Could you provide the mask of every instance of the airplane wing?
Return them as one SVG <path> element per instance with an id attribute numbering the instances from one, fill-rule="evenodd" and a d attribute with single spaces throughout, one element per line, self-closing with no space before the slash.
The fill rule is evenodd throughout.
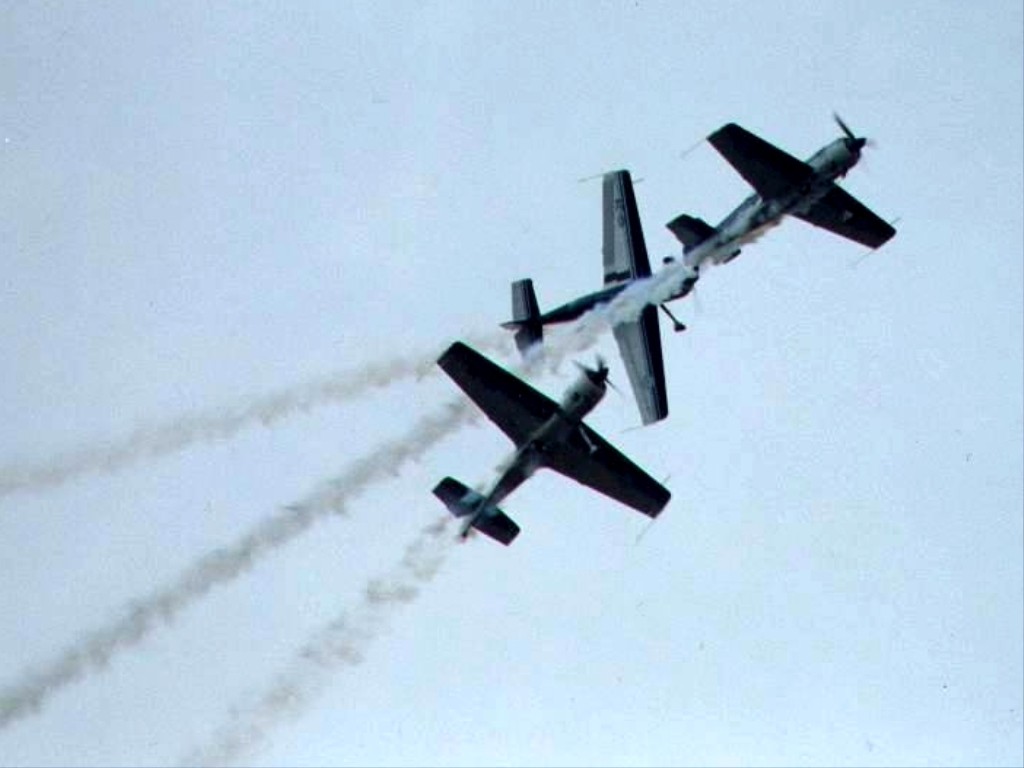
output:
<path id="1" fill-rule="evenodd" d="M 708 139 L 712 145 L 764 199 L 779 197 L 800 186 L 815 174 L 809 165 L 735 124 L 730 122 L 710 135 Z"/>
<path id="2" fill-rule="evenodd" d="M 794 212 L 794 215 L 811 224 L 825 229 L 871 248 L 877 248 L 893 237 L 897 231 L 847 192 L 838 186 L 834 185 L 818 202 L 805 212 Z"/>
<path id="3" fill-rule="evenodd" d="M 545 466 L 624 504 L 650 517 L 656 517 L 667 504 L 671 495 L 669 491 L 585 424 L 581 423 L 566 442 L 554 448 L 545 458 Z"/>
<path id="4" fill-rule="evenodd" d="M 604 174 L 603 181 L 603 251 L 605 285 L 650 276 L 651 270 L 631 178 L 628 171 L 622 170 Z M 663 357 L 656 306 L 647 306 L 636 321 L 614 325 L 614 333 L 644 425 L 666 418 L 668 410 Z"/>
<path id="5" fill-rule="evenodd" d="M 604 284 L 609 285 L 640 277 L 651 275 L 651 270 L 630 175 L 626 169 L 605 174 L 603 178 L 603 242 Z"/>
<path id="6" fill-rule="evenodd" d="M 462 342 L 454 342 L 438 360 L 438 364 L 490 419 L 518 446 L 526 440 L 542 424 L 560 409 L 558 404 Z"/>
<path id="7" fill-rule="evenodd" d="M 662 348 L 656 307 L 648 304 L 636 321 L 614 325 L 613 330 L 643 422 L 647 425 L 666 418 L 668 414 L 667 396 Z"/>

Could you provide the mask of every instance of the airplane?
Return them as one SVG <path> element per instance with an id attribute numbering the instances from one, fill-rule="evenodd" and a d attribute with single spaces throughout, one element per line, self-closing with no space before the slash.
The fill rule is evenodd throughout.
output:
<path id="1" fill-rule="evenodd" d="M 543 326 L 573 321 L 597 306 L 609 303 L 632 283 L 652 275 L 630 173 L 626 169 L 603 174 L 603 257 L 604 287 L 544 313 L 540 311 L 532 279 L 516 280 L 512 285 L 512 319 L 501 326 L 514 331 L 517 348 L 525 355 L 532 346 L 543 341 Z M 668 414 L 663 355 L 656 307 L 648 304 L 635 320 L 616 323 L 612 328 L 644 425 L 666 418 Z M 683 280 L 667 301 L 687 296 L 696 281 L 696 274 Z M 676 332 L 686 328 L 661 302 L 660 307 L 672 321 Z M 669 256 L 666 265 L 675 261 Z"/>
<path id="2" fill-rule="evenodd" d="M 893 237 L 896 230 L 835 183 L 857 163 L 868 140 L 856 136 L 837 114 L 833 116 L 844 135 L 823 147 L 805 163 L 731 122 L 709 135 L 708 140 L 756 190 L 716 226 L 683 213 L 665 225 L 683 245 L 683 261 L 677 264 L 671 256 L 662 260 L 666 268 L 673 270 L 668 291 L 659 295 L 659 300 L 645 307 L 635 320 L 614 323 L 613 330 L 645 426 L 665 418 L 668 412 L 662 349 L 656 307 L 660 307 L 672 322 L 676 333 L 687 329 L 664 304 L 690 294 L 699 280 L 703 264 L 725 264 L 739 255 L 741 248 L 791 215 L 875 249 Z M 512 320 L 501 325 L 515 331 L 516 345 L 523 354 L 542 340 L 544 325 L 573 321 L 597 306 L 611 302 L 630 285 L 652 275 L 629 171 L 621 170 L 603 175 L 603 228 L 604 288 L 541 314 L 531 278 L 512 283 Z"/>
<path id="3" fill-rule="evenodd" d="M 740 174 L 756 190 L 715 227 L 697 217 L 681 214 L 665 225 L 683 245 L 683 263 L 698 274 L 704 262 L 725 264 L 739 255 L 741 248 L 790 215 L 874 249 L 880 247 L 895 235 L 896 230 L 835 183 L 859 161 L 868 139 L 856 136 L 838 114 L 834 118 L 844 135 L 823 147 L 803 162 L 734 123 L 728 123 L 708 136 L 708 141 Z"/>
<path id="4" fill-rule="evenodd" d="M 474 529 L 507 546 L 520 532 L 520 527 L 497 506 L 538 469 L 547 467 L 653 518 L 658 516 L 670 499 L 670 492 L 583 422 L 582 418 L 595 407 L 605 394 L 608 382 L 608 367 L 599 359 L 596 369 L 579 365 L 582 375 L 567 391 L 560 405 L 462 342 L 454 342 L 438 359 L 438 364 L 492 421 L 515 443 L 516 451 L 503 465 L 501 475 L 486 493 L 478 493 L 449 476 L 441 480 L 432 491 L 456 517 L 465 519 L 460 535 L 465 539 Z"/>

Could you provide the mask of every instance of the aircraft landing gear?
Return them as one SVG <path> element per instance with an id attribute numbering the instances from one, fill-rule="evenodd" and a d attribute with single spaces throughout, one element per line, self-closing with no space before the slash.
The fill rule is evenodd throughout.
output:
<path id="1" fill-rule="evenodd" d="M 660 304 L 660 309 L 670 318 L 673 323 L 673 328 L 675 332 L 681 332 L 686 330 L 687 326 L 678 320 L 664 304 Z"/>

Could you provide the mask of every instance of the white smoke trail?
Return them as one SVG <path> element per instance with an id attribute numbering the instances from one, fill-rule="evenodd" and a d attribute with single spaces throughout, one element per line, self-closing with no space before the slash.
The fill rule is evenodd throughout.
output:
<path id="1" fill-rule="evenodd" d="M 520 366 L 520 370 L 532 373 L 541 370 L 551 373 L 555 372 L 568 355 L 581 353 L 592 347 L 603 333 L 618 324 L 636 321 L 647 305 L 658 305 L 672 298 L 681 288 L 685 280 L 698 274 L 689 266 L 679 262 L 667 266 L 655 274 L 632 282 L 609 302 L 595 307 L 583 315 L 570 326 L 567 333 L 546 339 L 543 345 Z"/>
<path id="2" fill-rule="evenodd" d="M 423 529 L 407 547 L 399 564 L 382 577 L 371 580 L 365 588 L 362 601 L 353 611 L 340 615 L 305 643 L 286 669 L 277 676 L 267 690 L 251 706 L 233 709 L 230 723 L 216 731 L 209 744 L 194 751 L 180 762 L 184 766 L 230 764 L 254 752 L 265 742 L 273 729 L 299 718 L 330 683 L 329 675 L 342 667 L 360 664 L 372 643 L 388 629 L 387 621 L 400 607 L 414 601 L 439 571 L 451 549 L 454 539 L 447 532 L 447 516 Z"/>
<path id="3" fill-rule="evenodd" d="M 355 399 L 374 389 L 382 388 L 408 377 L 421 377 L 434 372 L 439 350 L 433 350 L 428 354 L 408 355 L 367 365 L 359 369 L 329 376 L 256 398 L 238 405 L 181 416 L 166 423 L 141 427 L 119 440 L 103 445 L 87 446 L 72 450 L 35 465 L 12 465 L 0 467 L 0 498 L 21 491 L 35 491 L 57 486 L 84 474 L 113 472 L 146 460 L 181 451 L 197 443 L 226 439 L 255 424 L 270 426 L 292 416 L 325 406 Z M 482 348 L 504 347 L 508 342 L 508 332 L 497 331 L 474 338 L 472 343 Z"/>
<path id="4" fill-rule="evenodd" d="M 637 320 L 648 305 L 657 306 L 669 300 L 680 291 L 686 280 L 697 276 L 693 268 L 685 264 L 677 262 L 666 266 L 658 272 L 648 277 L 636 280 L 616 295 L 612 301 L 607 304 L 599 306 L 582 317 L 573 330 L 578 344 L 592 344 L 601 333 L 616 325 Z"/>
<path id="5" fill-rule="evenodd" d="M 362 604 L 353 612 L 339 617 L 305 644 L 290 665 L 250 707 L 233 709 L 231 723 L 217 731 L 211 743 L 192 752 L 182 761 L 181 765 L 220 765 L 231 764 L 257 750 L 274 728 L 299 718 L 329 683 L 329 674 L 341 667 L 360 664 L 369 646 L 386 628 L 385 621 L 397 606 L 413 601 L 420 593 L 421 586 L 435 575 L 451 545 L 451 537 L 442 537 L 448 517 L 423 530 L 407 549 L 399 566 L 386 578 L 373 580 L 367 585 Z M 575 324 L 570 333 L 545 346 L 542 356 L 530 357 L 515 367 L 530 373 L 542 367 L 556 368 L 570 354 L 586 350 L 596 342 L 600 334 L 616 323 L 635 319 L 647 304 L 657 302 L 659 296 L 671 296 L 688 274 L 685 270 L 677 270 L 678 274 L 639 281 L 610 302 L 588 313 Z"/>
<path id="6" fill-rule="evenodd" d="M 346 504 L 373 484 L 390 477 L 404 462 L 416 460 L 439 441 L 476 416 L 477 411 L 468 400 L 461 399 L 447 404 L 434 414 L 424 417 L 408 431 L 355 462 L 344 472 L 303 500 L 284 508 L 234 543 L 205 554 L 170 584 L 132 603 L 123 615 L 102 628 L 81 637 L 43 668 L 29 673 L 13 685 L 0 690 L 0 730 L 20 719 L 40 711 L 50 697 L 89 674 L 104 669 L 117 653 L 134 647 L 160 627 L 172 623 L 181 612 L 202 598 L 215 587 L 230 582 L 252 569 L 257 561 L 295 539 L 328 513 L 344 514 Z M 574 344 L 552 350 L 544 359 L 555 364 L 565 352 L 579 350 L 581 343 L 578 338 Z"/>
<path id="7" fill-rule="evenodd" d="M 0 691 L 0 729 L 41 709 L 49 697 L 91 673 L 103 669 L 118 652 L 134 647 L 161 625 L 170 624 L 180 613 L 215 588 L 249 571 L 259 559 L 292 541 L 329 512 L 344 514 L 346 504 L 376 482 L 391 476 L 402 463 L 416 459 L 475 415 L 475 409 L 465 400 L 459 400 L 420 420 L 411 430 L 354 463 L 348 470 L 305 499 L 282 510 L 235 543 L 205 555 L 170 584 L 135 602 L 123 617 L 79 639 L 43 669 L 29 673 L 14 685 Z M 178 449 L 198 439 L 229 435 L 256 419 L 269 423 L 292 412 L 389 382 L 398 376 L 433 371 L 434 357 L 428 363 L 404 361 L 361 371 L 359 383 L 322 382 L 304 394 L 294 391 L 267 398 L 235 415 L 211 415 L 163 427 L 104 451 L 83 453 L 78 461 L 40 471 L 35 483 L 21 483 L 22 488 L 58 483 L 75 474 L 96 469 L 121 467 L 136 461 L 135 453 L 148 450 L 152 456 Z M 644 306 L 668 298 L 687 274 L 681 269 L 667 279 L 665 271 L 630 286 L 608 304 L 586 314 L 574 327 L 572 332 L 546 351 L 542 361 L 556 367 L 568 354 L 588 349 L 611 324 L 635 319 Z M 0 480 L 0 497 L 11 489 Z"/>
<path id="8" fill-rule="evenodd" d="M 216 586 L 229 582 L 252 569 L 257 561 L 296 538 L 329 513 L 346 514 L 346 505 L 373 484 L 389 478 L 402 464 L 419 458 L 442 439 L 470 420 L 476 414 L 465 399 L 445 404 L 437 411 L 421 419 L 409 430 L 353 463 L 348 469 L 303 500 L 286 507 L 231 545 L 213 551 L 202 557 L 170 584 L 133 603 L 124 615 L 98 630 L 81 637 L 43 669 L 26 674 L 19 682 L 0 691 L 0 729 L 19 719 L 39 711 L 50 697 L 90 673 L 103 669 L 117 653 L 134 647 L 159 627 L 173 622 L 181 612 L 202 598 Z"/>
<path id="9" fill-rule="evenodd" d="M 0 498 L 22 491 L 35 491 L 58 486 L 82 475 L 117 471 L 147 460 L 181 451 L 197 443 L 226 439 L 255 424 L 270 426 L 292 416 L 331 404 L 348 401 L 407 377 L 421 377 L 433 372 L 438 352 L 434 350 L 428 354 L 405 356 L 370 364 L 358 370 L 339 373 L 256 398 L 244 403 L 209 411 L 183 415 L 166 423 L 140 427 L 122 439 L 101 445 L 86 446 L 71 450 L 35 465 L 15 464 L 0 467 Z M 651 277 L 633 283 L 611 302 L 587 313 L 573 326 L 571 332 L 547 344 L 542 360 L 554 371 L 567 354 L 581 352 L 592 346 L 602 332 L 614 324 L 635 319 L 646 304 L 666 301 L 690 273 L 685 266 L 678 264 L 667 267 Z M 469 343 L 480 349 L 499 349 L 507 345 L 508 333 L 497 331 L 471 339 Z"/>

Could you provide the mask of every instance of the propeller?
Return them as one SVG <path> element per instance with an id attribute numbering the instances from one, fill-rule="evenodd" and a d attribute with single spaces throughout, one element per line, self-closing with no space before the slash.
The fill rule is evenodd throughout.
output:
<path id="1" fill-rule="evenodd" d="M 832 116 L 839 127 L 846 137 L 846 144 L 851 153 L 858 154 L 867 145 L 872 144 L 867 138 L 861 137 L 857 137 L 854 133 L 838 114 L 834 112 Z"/>
<path id="2" fill-rule="evenodd" d="M 609 378 L 609 368 L 603 356 L 598 354 L 596 358 L 596 368 L 591 368 L 578 361 L 574 361 L 575 365 L 586 375 L 591 382 L 597 386 L 602 386 L 606 384 L 618 392 L 617 388 Z"/>
<path id="3" fill-rule="evenodd" d="M 622 396 L 622 392 L 616 384 L 611 379 L 606 377 L 606 383 L 611 389 L 615 391 L 617 395 Z"/>
<path id="4" fill-rule="evenodd" d="M 598 353 L 596 357 L 597 366 L 596 375 L 609 387 L 621 396 L 622 392 L 609 375 L 609 368 L 603 356 Z"/>

